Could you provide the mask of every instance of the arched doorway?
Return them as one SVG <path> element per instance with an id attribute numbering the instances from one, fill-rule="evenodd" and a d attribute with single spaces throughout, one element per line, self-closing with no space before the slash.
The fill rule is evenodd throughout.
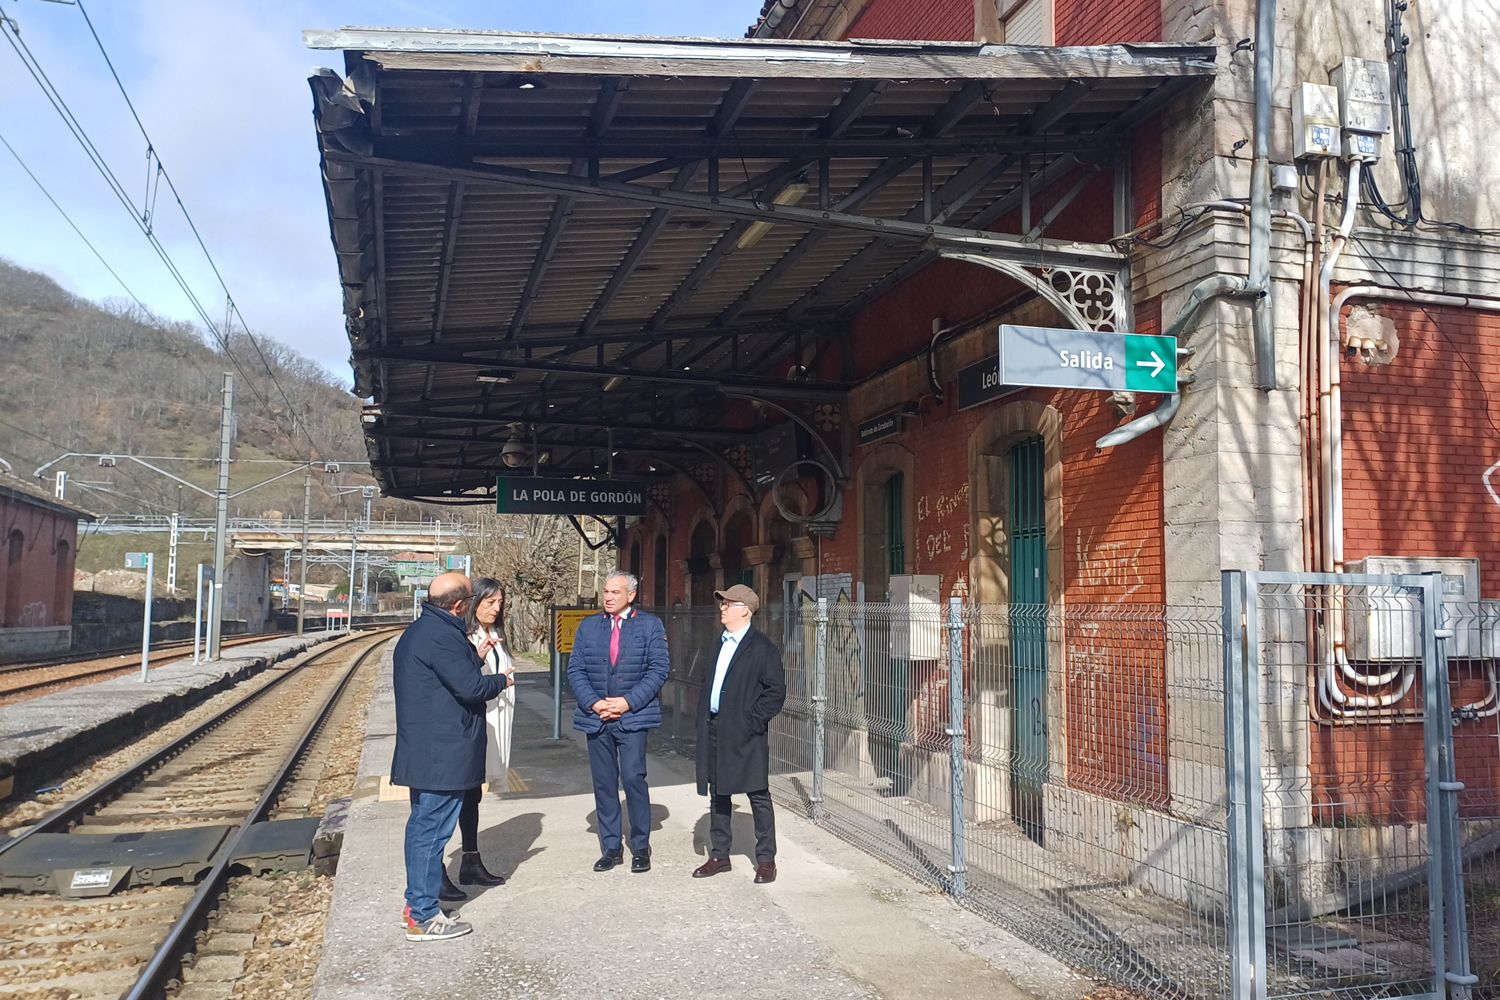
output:
<path id="1" fill-rule="evenodd" d="M 713 592 L 716 588 L 716 532 L 712 523 L 706 520 L 698 523 L 693 530 L 690 541 L 690 550 L 688 562 L 689 582 L 689 599 L 692 607 L 711 607 L 714 601 Z"/>
<path id="2" fill-rule="evenodd" d="M 1019 401 L 998 407 L 972 432 L 969 450 L 973 550 L 969 564 L 971 598 L 980 606 L 980 625 L 971 645 L 977 738 L 983 746 L 996 749 L 1002 764 L 982 770 L 975 784 L 976 813 L 983 821 L 1007 816 L 1038 841 L 1045 832 L 1044 797 L 1052 757 L 1061 751 L 1052 745 L 1051 706 L 1061 703 L 1052 668 L 1061 661 L 1056 630 L 1049 631 L 1049 611 L 1061 603 L 1062 574 L 1061 415 L 1056 409 L 1037 402 Z"/>
<path id="3" fill-rule="evenodd" d="M 638 536 L 631 541 L 628 552 L 627 570 L 639 581 L 642 576 L 642 552 L 640 540 Z"/>
<path id="4" fill-rule="evenodd" d="M 667 579 L 668 567 L 668 542 L 665 534 L 658 534 L 655 540 L 652 579 L 652 591 L 654 608 L 665 609 L 667 605 L 668 585 Z"/>
<path id="5" fill-rule="evenodd" d="M 731 515 L 725 527 L 723 551 L 721 555 L 725 587 L 740 583 L 754 588 L 755 584 L 753 569 L 746 561 L 746 550 L 755 544 L 755 526 L 751 514 L 746 510 L 741 510 Z"/>
<path id="6" fill-rule="evenodd" d="M 24 536 L 18 528 L 10 532 L 7 542 L 5 581 L 5 599 L 3 613 L 3 625 L 14 626 L 19 623 L 21 612 L 21 565 L 24 553 Z"/>
<path id="7" fill-rule="evenodd" d="M 56 625 L 68 624 L 66 612 L 70 605 L 73 569 L 70 544 L 65 540 L 59 540 L 57 544 L 53 607 L 50 614 L 50 623 Z"/>

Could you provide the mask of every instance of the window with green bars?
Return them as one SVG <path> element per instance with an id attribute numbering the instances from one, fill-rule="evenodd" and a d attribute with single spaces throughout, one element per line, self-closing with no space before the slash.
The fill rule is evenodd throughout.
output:
<path id="1" fill-rule="evenodd" d="M 898 472 L 892 475 L 887 481 L 885 488 L 886 494 L 888 571 L 889 575 L 902 575 L 905 571 L 904 516 L 903 499 L 904 475 Z"/>

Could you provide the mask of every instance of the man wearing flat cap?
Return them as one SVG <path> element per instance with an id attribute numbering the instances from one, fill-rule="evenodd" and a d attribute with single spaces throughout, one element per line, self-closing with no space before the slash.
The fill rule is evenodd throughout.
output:
<path id="1" fill-rule="evenodd" d="M 743 793 L 749 798 L 756 837 L 754 883 L 763 884 L 776 881 L 775 819 L 769 787 L 768 726 L 784 705 L 785 683 L 781 653 L 770 639 L 750 623 L 759 606 L 759 598 L 749 586 L 737 585 L 715 592 L 724 631 L 712 655 L 716 666 L 706 673 L 700 695 L 697 728 L 696 778 L 698 794 L 711 796 L 710 849 L 709 859 L 692 873 L 695 878 L 709 877 L 730 870 L 732 795 Z"/>

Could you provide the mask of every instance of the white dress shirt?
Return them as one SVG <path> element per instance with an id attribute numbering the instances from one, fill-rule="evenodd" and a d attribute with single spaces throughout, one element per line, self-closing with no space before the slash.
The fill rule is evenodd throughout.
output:
<path id="1" fill-rule="evenodd" d="M 721 637 L 721 644 L 716 664 L 714 681 L 711 692 L 710 709 L 712 713 L 718 714 L 722 686 L 727 675 L 730 663 L 738 648 L 740 642 L 751 628 L 748 623 L 738 632 L 725 631 Z"/>

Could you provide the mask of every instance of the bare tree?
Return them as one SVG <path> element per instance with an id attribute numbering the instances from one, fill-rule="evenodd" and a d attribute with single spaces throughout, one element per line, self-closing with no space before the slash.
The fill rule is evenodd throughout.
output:
<path id="1" fill-rule="evenodd" d="M 552 516 L 503 515 L 487 510 L 464 522 L 475 575 L 497 578 L 506 586 L 508 594 L 506 616 L 511 639 L 518 649 L 533 650 L 546 643 L 549 635 L 548 606 L 573 600 L 577 596 L 578 554 L 577 537 L 566 518 Z"/>

